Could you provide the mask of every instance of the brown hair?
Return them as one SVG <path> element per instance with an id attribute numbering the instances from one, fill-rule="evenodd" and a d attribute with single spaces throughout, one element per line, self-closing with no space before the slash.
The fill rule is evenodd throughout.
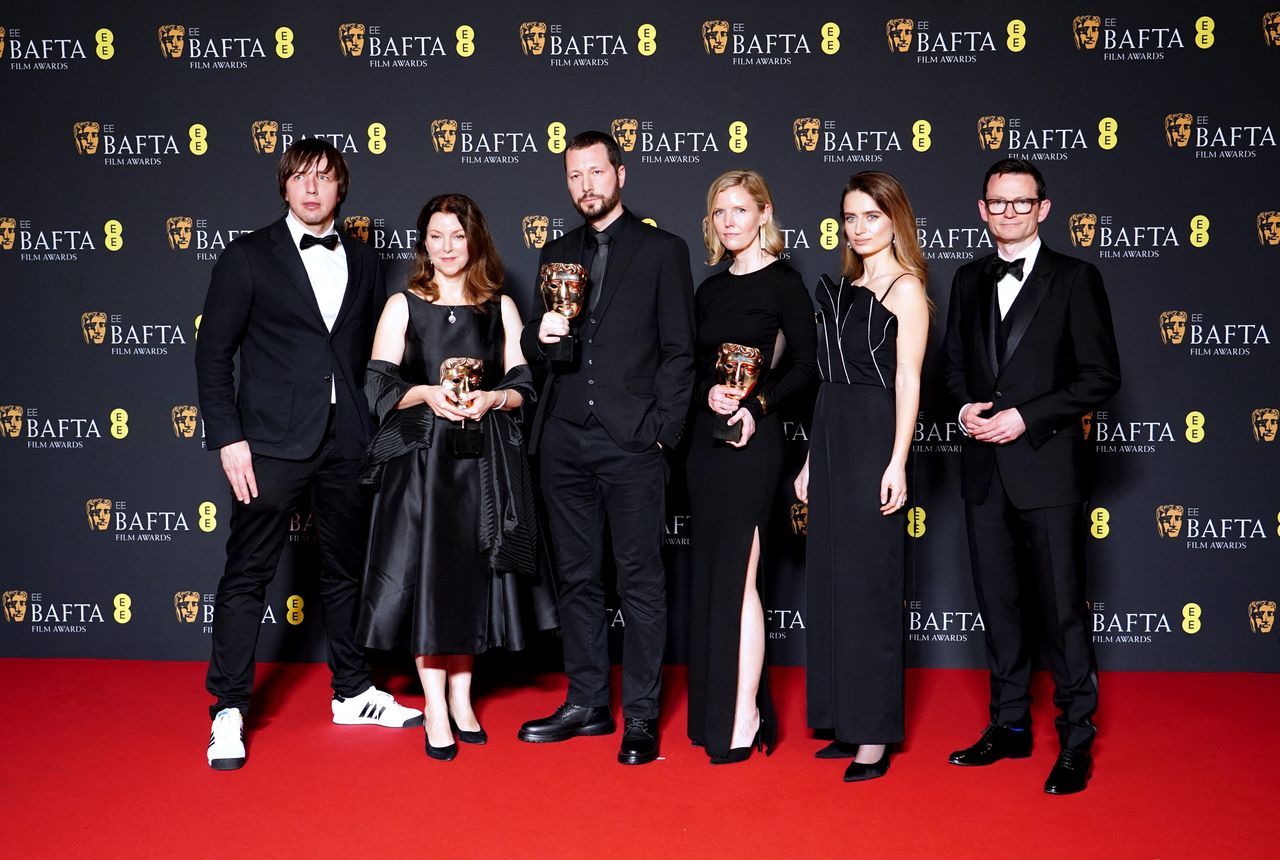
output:
<path id="1" fill-rule="evenodd" d="M 306 138 L 297 141 L 287 149 L 281 158 L 278 169 L 278 180 L 279 192 L 282 199 L 286 199 L 286 185 L 289 177 L 298 172 L 307 172 L 323 158 L 326 162 L 326 172 L 331 174 L 338 184 L 338 205 L 345 201 L 349 185 L 349 172 L 343 156 L 334 146 L 326 141 L 314 138 Z"/>
<path id="2" fill-rule="evenodd" d="M 407 285 L 410 290 L 431 302 L 439 299 L 439 290 L 434 281 L 434 268 L 429 260 L 425 246 L 426 236 L 431 217 L 437 213 L 453 214 L 458 218 L 466 238 L 469 261 L 464 273 L 464 299 L 480 312 L 487 312 L 486 304 L 497 297 L 502 289 L 505 273 L 482 212 L 474 201 L 462 194 L 443 194 L 432 198 L 422 209 L 416 223 L 418 238 L 414 245 L 415 259 Z"/>
<path id="3" fill-rule="evenodd" d="M 868 195 L 890 219 L 893 229 L 894 240 L 891 247 L 895 260 L 909 273 L 916 276 L 924 285 L 927 281 L 927 265 L 917 239 L 915 216 L 904 189 L 895 177 L 888 173 L 879 171 L 864 171 L 851 176 L 841 195 L 841 223 L 843 223 L 843 203 L 851 192 L 858 191 Z M 842 274 L 851 280 L 857 280 L 863 273 L 862 258 L 850 248 L 847 241 L 841 253 Z"/>
<path id="4" fill-rule="evenodd" d="M 713 222 L 714 203 L 717 196 L 728 188 L 742 187 L 753 199 L 762 211 L 766 205 L 772 208 L 773 202 L 770 190 L 762 175 L 752 169 L 727 171 L 715 179 L 708 190 L 706 215 L 702 222 L 703 241 L 709 252 L 706 265 L 716 265 L 729 255 L 716 233 Z M 765 253 L 776 257 L 786 246 L 774 212 L 774 217 L 761 227 L 761 249 Z"/>

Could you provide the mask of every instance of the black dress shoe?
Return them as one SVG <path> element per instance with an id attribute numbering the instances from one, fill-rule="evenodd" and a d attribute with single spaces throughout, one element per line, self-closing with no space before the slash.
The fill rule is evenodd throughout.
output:
<path id="1" fill-rule="evenodd" d="M 1072 794 L 1085 790 L 1089 776 L 1092 760 L 1090 753 L 1084 751 L 1067 749 L 1060 753 L 1046 781 L 1044 788 L 1046 793 L 1058 795 Z"/>
<path id="2" fill-rule="evenodd" d="M 623 736 L 618 755 L 618 761 L 623 764 L 638 765 L 654 761 L 659 755 L 659 731 L 657 719 L 626 718 Z"/>
<path id="3" fill-rule="evenodd" d="M 887 745 L 881 757 L 876 763 L 865 764 L 854 761 L 849 764 L 843 776 L 843 781 L 847 783 L 869 780 L 885 776 L 889 767 L 890 755 Z"/>
<path id="4" fill-rule="evenodd" d="M 836 740 L 815 752 L 814 757 L 820 759 L 835 759 L 852 758 L 856 755 L 859 745 Z"/>
<path id="5" fill-rule="evenodd" d="M 481 745 L 486 744 L 488 739 L 487 734 L 482 727 L 476 731 L 465 731 L 460 729 L 451 716 L 450 721 L 451 728 L 456 735 L 458 740 L 467 744 Z"/>
<path id="6" fill-rule="evenodd" d="M 710 755 L 710 764 L 715 765 L 721 765 L 745 762 L 751 755 L 753 750 L 765 751 L 765 744 L 766 724 L 762 717 L 757 731 L 750 744 L 745 747 L 730 748 L 725 756 Z M 773 749 L 771 745 L 767 754 L 771 756 Z"/>
<path id="7" fill-rule="evenodd" d="M 456 758 L 458 751 L 458 746 L 456 742 L 442 747 L 436 747 L 431 744 L 428 734 L 425 741 L 425 751 L 427 756 L 435 760 L 447 762 Z"/>
<path id="8" fill-rule="evenodd" d="M 948 760 L 952 764 L 963 766 L 985 766 L 1006 758 L 1025 758 L 1031 756 L 1032 738 L 1030 729 L 1017 730 L 1004 726 L 992 723 L 985 730 L 977 742 L 971 746 L 951 753 Z"/>
<path id="9" fill-rule="evenodd" d="M 518 733 L 518 738 L 523 741 L 535 743 L 564 741 L 574 737 L 612 734 L 617 728 L 607 706 L 595 707 L 583 707 L 566 702 L 548 717 L 524 723 Z"/>

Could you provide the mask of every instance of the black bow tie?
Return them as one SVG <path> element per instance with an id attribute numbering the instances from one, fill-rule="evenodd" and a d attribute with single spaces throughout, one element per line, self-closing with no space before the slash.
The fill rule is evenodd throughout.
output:
<path id="1" fill-rule="evenodd" d="M 339 242 L 339 238 L 337 234 L 331 234 L 321 237 L 317 237 L 308 233 L 303 235 L 300 241 L 300 249 L 305 250 L 314 245 L 321 245 L 330 251 L 335 250 Z"/>
<path id="2" fill-rule="evenodd" d="M 1013 275 L 1020 283 L 1023 279 L 1025 259 L 1021 258 L 1011 261 L 1005 261 L 997 256 L 992 258 L 986 266 L 986 271 L 991 274 L 997 284 L 1007 273 Z"/>

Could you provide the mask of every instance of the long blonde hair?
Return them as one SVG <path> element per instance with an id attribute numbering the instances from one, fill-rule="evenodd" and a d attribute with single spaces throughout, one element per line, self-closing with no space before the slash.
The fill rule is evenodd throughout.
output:
<path id="1" fill-rule="evenodd" d="M 712 216 L 716 198 L 721 192 L 734 187 L 742 186 L 762 210 L 766 206 L 773 207 L 772 195 L 762 175 L 752 169 L 726 171 L 715 179 L 708 190 L 706 214 L 702 222 L 703 239 L 708 252 L 707 265 L 716 265 L 730 255 L 719 239 L 714 227 Z M 778 225 L 776 216 L 761 226 L 761 249 L 766 254 L 777 256 L 785 247 L 782 232 Z"/>

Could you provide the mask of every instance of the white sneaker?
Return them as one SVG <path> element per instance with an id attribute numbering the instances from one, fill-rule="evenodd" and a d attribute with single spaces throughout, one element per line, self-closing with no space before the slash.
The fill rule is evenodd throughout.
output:
<path id="1" fill-rule="evenodd" d="M 244 727 L 242 713 L 237 708 L 226 708 L 218 712 L 213 721 L 207 753 L 208 765 L 215 770 L 233 770 L 242 767 L 247 759 L 244 743 Z"/>
<path id="2" fill-rule="evenodd" d="M 406 728 L 423 726 L 424 713 L 398 704 L 390 694 L 372 686 L 358 696 L 345 698 L 335 693 L 331 702 L 334 723 L 344 725 L 375 725 L 392 728 Z"/>

